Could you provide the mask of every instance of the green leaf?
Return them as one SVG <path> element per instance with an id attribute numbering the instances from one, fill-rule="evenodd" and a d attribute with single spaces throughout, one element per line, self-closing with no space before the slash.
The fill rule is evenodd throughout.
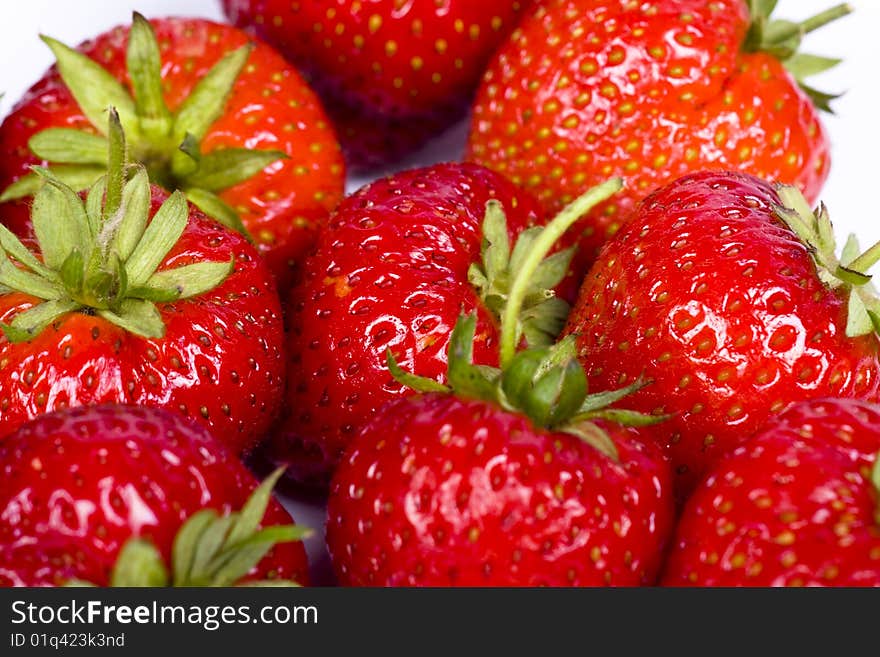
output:
<path id="1" fill-rule="evenodd" d="M 564 431 L 579 438 L 592 447 L 617 463 L 620 463 L 619 454 L 616 445 L 608 433 L 597 425 L 591 422 L 584 422 L 576 425 L 570 425 L 564 428 Z"/>
<path id="2" fill-rule="evenodd" d="M 824 57 L 805 53 L 795 53 L 784 62 L 786 68 L 798 81 L 802 81 L 808 77 L 828 71 L 841 63 L 842 59 Z"/>
<path id="3" fill-rule="evenodd" d="M 107 245 L 109 250 L 114 251 L 123 262 L 131 256 L 144 233 L 146 227 L 149 220 L 149 213 L 151 206 L 151 191 L 147 173 L 145 168 L 138 166 L 135 174 L 123 188 L 121 210 L 118 225 L 114 226 L 110 236 L 112 240 L 111 244 Z"/>
<path id="4" fill-rule="evenodd" d="M 492 400 L 497 397 L 497 390 L 495 382 L 487 380 L 480 369 L 472 365 L 473 348 L 476 326 L 476 315 L 460 316 L 451 334 L 447 358 L 448 364 L 448 380 L 450 386 L 455 393 L 461 396 L 475 399 Z"/>
<path id="5" fill-rule="evenodd" d="M 236 211 L 227 204 L 218 196 L 206 190 L 193 188 L 186 191 L 187 199 L 207 215 L 226 227 L 239 233 L 252 241 L 248 232 Z"/>
<path id="6" fill-rule="evenodd" d="M 630 385 L 619 389 L 589 394 L 584 400 L 578 413 L 581 414 L 586 414 L 600 410 L 605 408 L 644 388 L 648 383 L 640 380 Z"/>
<path id="7" fill-rule="evenodd" d="M 56 58 L 59 73 L 74 97 L 83 113 L 97 130 L 106 135 L 106 109 L 112 106 L 117 109 L 130 137 L 134 137 L 135 114 L 134 101 L 119 81 L 92 59 L 50 37 L 41 36 L 42 40 L 49 46 Z"/>
<path id="8" fill-rule="evenodd" d="M 861 253 L 861 249 L 859 241 L 855 234 L 850 234 L 843 248 L 840 258 L 841 265 L 848 268 L 855 259 L 859 257 Z"/>
<path id="9" fill-rule="evenodd" d="M 510 258 L 509 271 L 515 273 L 521 270 L 525 260 L 534 247 L 535 242 L 539 238 L 543 231 L 543 227 L 537 226 L 525 230 L 518 236 L 512 253 Z"/>
<path id="10" fill-rule="evenodd" d="M 766 19 L 770 17 L 778 4 L 778 0 L 749 0 L 750 13 L 753 19 L 762 18 Z"/>
<path id="11" fill-rule="evenodd" d="M 49 168 L 48 170 L 54 178 L 77 191 L 82 191 L 96 182 L 106 170 L 105 166 L 89 165 L 58 165 Z M 0 196 L 0 202 L 33 196 L 44 184 L 44 178 L 35 173 L 29 173 L 8 186 Z"/>
<path id="12" fill-rule="evenodd" d="M 76 248 L 84 255 L 90 253 L 90 226 L 83 203 L 77 194 L 69 187 L 52 178 L 50 174 L 46 173 L 46 183 L 35 195 L 31 216 L 33 226 L 46 266 L 57 271 L 71 252 Z"/>
<path id="13" fill-rule="evenodd" d="M 848 302 L 846 336 L 852 338 L 870 334 L 874 331 L 874 327 L 866 306 L 859 293 L 858 288 L 855 288 L 850 291 Z"/>
<path id="14" fill-rule="evenodd" d="M 50 280 L 57 280 L 56 274 L 37 259 L 6 226 L 0 224 L 0 247 L 10 256 L 33 272 L 41 276 Z"/>
<path id="15" fill-rule="evenodd" d="M 204 509 L 192 515 L 182 526 L 175 537 L 172 548 L 173 586 L 183 586 L 185 582 L 189 581 L 196 547 L 206 529 L 219 517 L 216 511 L 209 509 Z"/>
<path id="16" fill-rule="evenodd" d="M 145 287 L 151 289 L 172 291 L 177 295 L 173 298 L 189 298 L 198 296 L 213 289 L 222 283 L 232 272 L 234 268 L 234 262 L 231 258 L 229 262 L 211 262 L 197 263 L 155 273 L 148 280 Z"/>
<path id="17" fill-rule="evenodd" d="M 178 108 L 175 119 L 174 132 L 175 137 L 182 140 L 186 133 L 191 133 L 199 142 L 203 139 L 210 127 L 223 113 L 235 82 L 247 61 L 253 46 L 248 44 L 226 54 L 196 85 L 190 94 Z"/>
<path id="18" fill-rule="evenodd" d="M 82 291 L 85 277 L 84 264 L 84 260 L 81 253 L 78 249 L 74 249 L 65 260 L 59 271 L 61 281 L 67 290 L 73 294 L 78 294 Z"/>
<path id="19" fill-rule="evenodd" d="M 482 227 L 483 236 L 482 245 L 482 260 L 487 280 L 492 281 L 507 273 L 510 259 L 510 241 L 508 233 L 506 216 L 500 202 L 493 199 L 487 202 Z"/>
<path id="20" fill-rule="evenodd" d="M 212 575 L 208 581 L 210 586 L 230 586 L 242 578 L 256 566 L 274 546 L 280 543 L 298 541 L 311 535 L 311 530 L 291 525 L 268 527 L 252 534 L 246 538 L 230 547 L 223 550 L 208 566 L 206 570 Z"/>
<path id="21" fill-rule="evenodd" d="M 116 587 L 164 587 L 168 585 L 168 573 L 161 555 L 155 545 L 150 541 L 136 537 L 128 540 L 121 549 L 111 574 L 110 585 Z"/>
<path id="22" fill-rule="evenodd" d="M 195 136 L 188 132 L 187 132 L 183 139 L 178 147 L 180 151 L 190 157 L 194 166 L 200 162 L 202 157 L 199 140 Z"/>
<path id="23" fill-rule="evenodd" d="M 118 312 L 107 310 L 98 310 L 97 314 L 112 323 L 130 332 L 145 338 L 162 338 L 165 333 L 165 327 L 160 313 L 153 303 L 145 300 L 137 299 L 125 299 L 120 305 Z"/>
<path id="24" fill-rule="evenodd" d="M 652 426 L 666 421 L 671 417 L 666 415 L 653 415 L 625 409 L 617 409 L 610 408 L 594 411 L 588 414 L 586 419 L 603 419 L 623 426 L 634 427 Z"/>
<path id="25" fill-rule="evenodd" d="M 872 276 L 860 272 L 855 270 L 839 266 L 834 270 L 834 276 L 839 280 L 854 286 L 862 286 L 871 282 Z"/>
<path id="26" fill-rule="evenodd" d="M 90 228 L 90 232 L 93 238 L 98 235 L 103 219 L 103 203 L 106 191 L 107 181 L 107 176 L 101 176 L 92 186 L 87 194 L 85 206 Z"/>
<path id="27" fill-rule="evenodd" d="M 140 13 L 134 12 L 129 38 L 126 60 L 138 116 L 140 120 L 141 131 L 146 135 L 153 138 L 165 136 L 170 132 L 173 120 L 164 99 L 161 73 L 162 67 L 159 46 L 151 25 Z"/>
<path id="28" fill-rule="evenodd" d="M 46 300 L 58 299 L 62 297 L 62 291 L 58 285 L 39 275 L 21 269 L 13 264 L 3 253 L 0 257 L 0 284 L 13 290 Z"/>
<path id="29" fill-rule="evenodd" d="M 539 304 L 528 307 L 522 311 L 521 320 L 522 333 L 529 347 L 539 347 L 552 345 L 563 329 L 570 312 L 570 307 L 568 303 L 561 299 L 555 297 L 545 300 Z"/>
<path id="30" fill-rule="evenodd" d="M 272 491 L 284 472 L 284 467 L 277 468 L 255 488 L 241 509 L 225 541 L 225 546 L 228 547 L 246 539 L 256 532 L 260 525 L 272 496 Z"/>
<path id="31" fill-rule="evenodd" d="M 568 272 L 570 264 L 576 249 L 572 247 L 546 257 L 537 268 L 531 282 L 532 287 L 537 290 L 548 290 L 553 288 L 563 280 Z"/>
<path id="32" fill-rule="evenodd" d="M 206 526 L 194 548 L 194 552 L 188 584 L 198 586 L 206 586 L 211 584 L 211 578 L 213 571 L 211 563 L 224 544 L 228 533 L 235 520 L 236 513 L 215 518 L 210 525 Z"/>
<path id="33" fill-rule="evenodd" d="M 386 363 L 394 379 L 398 382 L 417 392 L 424 393 L 448 393 L 452 391 L 449 387 L 429 378 L 420 376 L 407 372 L 400 368 L 391 350 L 387 348 L 386 353 Z"/>
<path id="34" fill-rule="evenodd" d="M 820 91 L 803 83 L 799 83 L 801 88 L 811 100 L 816 108 L 831 114 L 835 114 L 831 106 L 831 102 L 841 97 L 844 94 L 832 94 Z"/>
<path id="35" fill-rule="evenodd" d="M 64 128 L 48 128 L 37 133 L 30 138 L 28 145 L 31 151 L 39 158 L 54 163 L 106 165 L 108 144 L 106 138 L 79 130 Z"/>
<path id="36" fill-rule="evenodd" d="M 186 199 L 181 192 L 176 191 L 168 198 L 154 215 L 152 220 L 146 228 L 141 239 L 125 264 L 130 284 L 134 286 L 144 285 L 180 238 L 188 222 L 188 207 Z"/>
<path id="37" fill-rule="evenodd" d="M 25 311 L 18 314 L 9 325 L 0 325 L 8 340 L 13 343 L 29 341 L 39 334 L 48 326 L 62 316 L 78 309 L 81 305 L 69 299 L 62 300 L 49 300 L 32 307 Z"/>
<path id="38" fill-rule="evenodd" d="M 265 169 L 269 164 L 288 157 L 285 153 L 275 150 L 257 150 L 233 148 L 222 148 L 201 156 L 198 168 L 183 179 L 187 189 L 197 188 L 213 192 L 221 191 L 248 179 Z"/>

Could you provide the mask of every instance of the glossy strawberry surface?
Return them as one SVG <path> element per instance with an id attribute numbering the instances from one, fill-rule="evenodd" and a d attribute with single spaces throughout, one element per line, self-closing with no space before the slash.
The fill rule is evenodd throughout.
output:
<path id="1" fill-rule="evenodd" d="M 291 276 L 290 268 L 310 247 L 315 235 L 343 194 L 344 168 L 338 142 L 318 100 L 294 68 L 269 46 L 256 42 L 228 100 L 224 114 L 211 126 L 201 144 L 204 154 L 225 147 L 283 151 L 289 158 L 272 163 L 255 176 L 220 193 L 221 198 L 237 211 L 283 288 Z M 169 18 L 150 21 L 159 41 L 165 102 L 173 112 L 219 59 L 249 41 L 249 36 L 236 28 L 199 19 Z M 5 146 L 0 162 L 0 190 L 28 172 L 30 166 L 41 163 L 28 149 L 28 140 L 39 131 L 54 126 L 95 132 L 54 67 L 24 95 L 0 127 L 0 140 Z M 129 28 L 118 27 L 82 44 L 79 49 L 107 69 L 117 79 L 130 86 L 126 63 Z"/>
<path id="2" fill-rule="evenodd" d="M 815 107 L 780 62 L 767 54 L 741 51 L 751 18 L 743 0 L 652 0 L 644 3 L 627 0 L 552 0 L 538 4 L 525 16 L 487 70 L 475 102 L 467 157 L 497 170 L 534 192 L 549 211 L 556 210 L 586 189 L 611 176 L 624 176 L 628 189 L 596 209 L 581 225 L 579 271 L 584 271 L 599 247 L 629 220 L 636 203 L 654 189 L 688 173 L 706 169 L 733 169 L 796 185 L 814 202 L 829 172 L 829 142 Z"/>
<path id="3" fill-rule="evenodd" d="M 771 417 L 795 400 L 832 396 L 876 399 L 880 377 L 877 336 L 847 337 L 847 298 L 821 281 L 808 247 L 778 219 L 773 208 L 781 202 L 771 185 L 744 174 L 705 172 L 686 177 L 651 195 L 638 207 L 632 222 L 607 244 L 585 280 L 565 332 L 577 334 L 578 350 L 592 389 L 616 388 L 642 378 L 651 384 L 626 399 L 627 408 L 672 416 L 665 424 L 666 444 L 684 491 L 694 484 L 710 463 L 743 441 Z"/>
<path id="4" fill-rule="evenodd" d="M 880 446 L 880 407 L 855 400 L 828 399 L 797 404 L 778 417 L 761 432 L 721 461 L 690 498 L 680 521 L 663 580 L 665 585 L 706 586 L 880 586 L 880 526 L 877 521 L 880 496 L 870 477 Z"/>
<path id="5" fill-rule="evenodd" d="M 292 289 L 287 308 L 289 331 L 289 381 L 287 397 L 288 418 L 280 435 L 271 441 L 271 457 L 292 467 L 290 473 L 299 478 L 324 477 L 338 460 L 342 450 L 383 402 L 411 392 L 393 380 L 386 364 L 386 350 L 391 349 L 402 368 L 430 378 L 443 379 L 450 331 L 461 313 L 478 312 L 477 339 L 473 351 L 477 363 L 492 364 L 497 361 L 497 326 L 468 279 L 468 268 L 480 258 L 481 228 L 488 199 L 498 199 L 505 209 L 511 236 L 538 222 L 538 203 L 497 174 L 473 164 L 444 164 L 404 172 L 370 184 L 346 199 L 334 213 L 314 252 L 305 260 L 302 280 Z"/>
<path id="6" fill-rule="evenodd" d="M 82 312 L 68 313 L 28 342 L 12 343 L 0 334 L 0 441 L 26 421 L 41 414 L 70 407 L 113 402 L 168 408 L 204 423 L 231 451 L 248 451 L 266 431 L 279 411 L 284 389 L 283 328 L 280 305 L 272 275 L 253 247 L 244 239 L 193 209 L 181 239 L 160 265 L 160 270 L 205 261 L 228 262 L 234 258 L 234 270 L 222 284 L 201 296 L 160 305 L 160 313 L 167 329 L 163 338 L 142 338 L 95 315 Z M 7 323 L 36 302 L 32 297 L 17 293 L 0 295 L 0 321 Z M 151 216 L 167 196 L 154 187 Z"/>
<path id="7" fill-rule="evenodd" d="M 328 508 L 328 544 L 339 581 L 346 585 L 411 586 L 581 586 L 654 584 L 673 521 L 670 467 L 654 448 L 642 444 L 642 431 L 601 423 L 619 449 L 618 463 L 571 435 L 536 429 L 527 418 L 486 402 L 461 400 L 453 396 L 433 394 L 395 401 L 384 407 L 352 444 L 333 479 Z"/>
<path id="8" fill-rule="evenodd" d="M 286 0 L 223 0 L 224 9 L 232 22 L 250 29 L 278 49 L 302 70 L 322 95 L 335 122 L 350 162 L 357 166 L 376 164 L 400 155 L 463 114 L 489 58 L 516 22 L 518 15 L 531 0 L 510 0 L 421 2 L 410 0 L 331 0 L 302 0 L 292 3 Z"/>
<path id="9" fill-rule="evenodd" d="M 165 410 L 110 405 L 69 410 L 39 417 L 0 442 L 0 586 L 54 586 L 75 578 L 106 586 L 121 546 L 134 535 L 153 541 L 166 561 L 170 562 L 174 536 L 185 520 L 205 507 L 222 513 L 240 509 L 258 483 L 239 461 L 203 428 Z M 292 578 L 307 584 L 307 558 L 300 542 L 276 545 L 251 574 L 255 578 Z M 271 500 L 262 524 L 289 524 L 290 518 L 278 503 Z"/>

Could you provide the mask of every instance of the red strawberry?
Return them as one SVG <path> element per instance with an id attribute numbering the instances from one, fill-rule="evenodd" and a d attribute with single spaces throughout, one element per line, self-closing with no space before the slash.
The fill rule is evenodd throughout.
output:
<path id="1" fill-rule="evenodd" d="M 880 315 L 880 307 L 863 273 L 880 255 L 875 248 L 861 258 L 853 240 L 837 259 L 830 221 L 824 207 L 815 216 L 795 187 L 777 188 L 746 174 L 707 172 L 688 176 L 649 196 L 638 208 L 631 223 L 606 245 L 587 277 L 564 332 L 577 334 L 578 348 L 592 387 L 622 386 L 642 377 L 654 382 L 628 399 L 628 405 L 638 410 L 672 415 L 665 425 L 669 453 L 680 476 L 680 490 L 685 493 L 715 459 L 732 449 L 792 401 L 827 396 L 877 398 L 880 375 L 878 342 L 873 323 Z"/>
<path id="2" fill-rule="evenodd" d="M 281 436 L 272 446 L 272 458 L 289 466 L 297 479 L 319 478 L 331 471 L 347 443 L 385 401 L 411 392 L 394 381 L 386 367 L 385 352 L 390 347 L 405 366 L 424 377 L 441 378 L 445 372 L 448 337 L 460 313 L 478 312 L 475 361 L 488 365 L 496 363 L 496 319 L 506 300 L 511 275 L 529 248 L 524 241 L 518 253 L 511 254 L 507 242 L 537 222 L 536 202 L 501 176 L 473 164 L 444 164 L 394 175 L 363 188 L 340 204 L 314 251 L 304 262 L 302 280 L 293 290 L 288 304 L 290 364 L 287 403 L 290 414 Z M 532 344 L 549 342 L 559 331 L 567 313 L 567 305 L 547 296 L 566 270 L 569 253 L 552 258 L 533 283 L 529 305 L 524 312 L 526 334 Z M 490 198 L 495 204 L 484 236 L 480 231 Z M 484 266 L 477 265 L 483 237 Z"/>
<path id="3" fill-rule="evenodd" d="M 488 69 L 476 100 L 467 157 L 501 172 L 535 193 L 549 211 L 555 211 L 589 186 L 614 174 L 625 177 L 628 191 L 597 208 L 584 222 L 575 268 L 582 274 L 596 255 L 597 248 L 629 220 L 636 202 L 658 187 L 688 173 L 708 169 L 733 169 L 799 186 L 811 201 L 816 199 L 829 171 L 829 143 L 816 109 L 828 109 L 829 96 L 803 86 L 805 76 L 831 68 L 837 60 L 796 53 L 802 35 L 850 11 L 845 4 L 799 25 L 768 19 L 776 3 L 759 0 L 673 0 L 640 2 L 619 0 L 547 0 L 525 16 Z"/>
<path id="4" fill-rule="evenodd" d="M 487 62 L 530 0 L 503 0 L 423 2 L 392 0 L 332 0 L 300 0 L 223 0 L 224 9 L 232 22 L 250 29 L 278 49 L 292 62 L 302 69 L 321 94 L 337 126 L 350 165 L 365 167 L 394 159 L 463 115 Z"/>
<path id="5" fill-rule="evenodd" d="M 235 584 L 240 578 L 307 581 L 307 562 L 302 543 L 290 543 L 304 535 L 303 529 L 289 525 L 290 518 L 269 495 L 277 475 L 259 486 L 243 465 L 205 430 L 165 410 L 110 405 L 62 411 L 40 416 L 0 442 L 0 585 L 33 586 L 59 585 L 74 579 L 104 586 L 221 585 Z"/>
<path id="6" fill-rule="evenodd" d="M 219 439 L 236 452 L 247 450 L 262 436 L 278 412 L 284 392 L 283 331 L 280 305 L 270 271 L 245 239 L 190 208 L 180 191 L 168 196 L 149 185 L 144 167 L 125 167 L 121 159 L 124 146 L 119 128 L 111 123 L 111 170 L 89 193 L 86 201 L 45 171 L 39 174 L 47 179 L 35 197 L 32 217 L 39 248 L 34 255 L 8 230 L 0 226 L 0 384 L 0 439 L 34 416 L 64 407 L 113 402 L 165 407 L 193 417 L 210 427 Z"/>
<path id="7" fill-rule="evenodd" d="M 0 127 L 5 153 L 0 159 L 0 189 L 6 189 L 2 201 L 32 194 L 39 182 L 28 170 L 32 164 L 50 165 L 55 175 L 78 190 L 95 182 L 106 165 L 106 107 L 116 106 L 129 139 L 132 157 L 147 167 L 152 181 L 170 191 L 182 188 L 191 202 L 220 222 L 250 234 L 283 287 L 288 283 L 290 264 L 308 251 L 317 230 L 342 196 L 344 174 L 341 152 L 319 102 L 296 71 L 266 44 L 249 43 L 247 35 L 237 29 L 199 19 L 167 18 L 148 22 L 136 13 L 131 27 L 118 27 L 73 50 L 52 39 L 44 38 L 59 62 L 27 93 Z"/>
<path id="8" fill-rule="evenodd" d="M 673 522 L 671 470 L 645 429 L 628 428 L 621 423 L 645 424 L 646 416 L 602 409 L 607 402 L 623 397 L 627 390 L 587 396 L 586 375 L 577 360 L 572 337 L 554 346 L 515 352 L 518 308 L 537 261 L 532 259 L 516 271 L 507 313 L 503 316 L 499 350 L 500 370 L 471 364 L 476 317 L 462 317 L 451 337 L 448 358 L 448 387 L 429 379 L 402 373 L 388 357 L 398 379 L 426 394 L 390 402 L 381 408 L 353 441 L 334 476 L 328 504 L 327 542 L 339 582 L 349 585 L 503 586 L 620 585 L 653 584 Z M 555 219 L 544 233 L 558 235 L 577 215 Z M 538 237 L 536 252 L 550 245 Z"/>
<path id="9" fill-rule="evenodd" d="M 805 402 L 793 406 L 746 443 L 718 463 L 685 507 L 665 572 L 665 585 L 741 586 L 880 586 L 880 407 L 865 402 L 833 399 Z"/>

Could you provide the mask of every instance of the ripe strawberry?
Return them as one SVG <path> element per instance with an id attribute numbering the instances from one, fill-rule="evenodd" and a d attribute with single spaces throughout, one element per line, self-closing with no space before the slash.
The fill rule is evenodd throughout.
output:
<path id="1" fill-rule="evenodd" d="M 502 586 L 621 585 L 653 584 L 673 521 L 672 477 L 668 463 L 650 443 L 649 429 L 628 427 L 624 423 L 643 426 L 648 418 L 623 411 L 602 410 L 607 402 L 622 398 L 629 390 L 587 396 L 586 375 L 577 360 L 572 337 L 554 346 L 516 352 L 516 312 L 537 260 L 531 259 L 515 272 L 509 304 L 502 320 L 499 354 L 501 370 L 471 364 L 476 316 L 462 317 L 450 338 L 447 385 L 400 371 L 389 352 L 389 365 L 400 380 L 425 394 L 392 401 L 381 408 L 353 441 L 334 476 L 328 504 L 327 542 L 339 582 L 350 585 Z M 557 235 L 579 215 L 555 219 L 544 233 Z M 542 237 L 535 241 L 537 253 L 550 246 Z"/>
<path id="2" fill-rule="evenodd" d="M 228 586 L 244 578 L 307 581 L 306 554 L 299 540 L 306 532 L 289 524 L 290 518 L 270 495 L 278 473 L 259 486 L 244 466 L 204 429 L 162 409 L 108 405 L 67 410 L 38 417 L 0 442 L 0 585 L 33 586 L 59 585 L 76 579 L 103 586 L 161 586 L 173 583 L 178 586 Z"/>
<path id="3" fill-rule="evenodd" d="M 146 166 L 152 181 L 170 191 L 182 189 L 190 201 L 214 219 L 251 236 L 283 287 L 288 284 L 290 265 L 309 249 L 315 234 L 342 195 L 344 174 L 341 152 L 319 102 L 296 71 L 267 45 L 248 42 L 248 36 L 235 28 L 198 19 L 171 18 L 148 21 L 136 13 L 131 27 L 118 27 L 73 50 L 48 37 L 44 37 L 59 63 L 31 88 L 0 127 L 5 153 L 0 159 L 0 189 L 5 189 L 2 201 L 34 194 L 39 182 L 28 170 L 32 164 L 48 165 L 56 176 L 79 191 L 93 183 L 106 168 L 106 108 L 116 106 L 129 139 L 132 158 Z"/>
<path id="4" fill-rule="evenodd" d="M 583 222 L 575 268 L 583 274 L 603 243 L 629 220 L 636 203 L 650 192 L 688 173 L 708 169 L 738 170 L 799 186 L 810 200 L 815 201 L 829 172 L 829 143 L 816 109 L 827 109 L 831 97 L 804 86 L 803 79 L 837 64 L 837 60 L 796 53 L 802 35 L 850 11 L 844 4 L 799 25 L 769 19 L 775 0 L 673 0 L 640 2 L 617 0 L 550 0 L 536 5 L 523 19 L 490 66 L 475 101 L 467 158 L 503 173 L 535 193 L 549 211 L 554 211 L 596 182 L 616 174 L 625 178 L 628 191 L 594 210 Z"/>
<path id="5" fill-rule="evenodd" d="M 270 272 L 246 239 L 189 208 L 181 192 L 168 196 L 149 185 L 142 166 L 126 167 L 122 159 L 125 148 L 118 122 L 110 121 L 110 173 L 95 184 L 85 201 L 45 170 L 38 172 L 46 180 L 34 198 L 32 218 L 38 249 L 33 254 L 6 227 L 0 229 L 0 439 L 34 416 L 64 407 L 114 402 L 170 408 L 202 421 L 234 452 L 246 451 L 262 436 L 278 412 L 283 394 L 283 328 L 280 305 Z"/>
<path id="6" fill-rule="evenodd" d="M 224 11 L 233 23 L 251 30 L 277 48 L 304 73 L 323 97 L 338 129 L 350 165 L 361 167 L 373 166 L 398 157 L 463 115 L 487 62 L 530 0 L 487 0 L 477 3 L 464 0 L 446 0 L 442 2 L 402 2 L 398 0 L 333 0 L 303 0 L 291 3 L 287 0 L 223 0 Z"/>
<path id="7" fill-rule="evenodd" d="M 880 382 L 880 360 L 874 322 L 880 317 L 880 301 L 873 297 L 866 271 L 880 255 L 876 247 L 861 257 L 853 239 L 837 259 L 831 225 L 824 206 L 815 216 L 795 187 L 776 188 L 746 174 L 707 172 L 687 176 L 648 197 L 637 209 L 632 222 L 605 246 L 585 281 L 564 333 L 574 333 L 591 387 L 621 386 L 642 377 L 654 383 L 631 396 L 627 403 L 638 410 L 672 415 L 665 425 L 668 451 L 680 477 L 680 492 L 686 493 L 713 461 L 743 441 L 776 413 L 793 401 L 828 396 L 876 399 Z"/>
<path id="8" fill-rule="evenodd" d="M 665 585 L 735 586 L 880 586 L 880 407 L 860 401 L 831 399 L 798 403 L 782 414 L 761 432 L 719 462 L 686 505 L 665 572 Z"/>
<path id="9" fill-rule="evenodd" d="M 512 272 L 518 268 L 530 245 L 526 240 L 511 254 L 507 241 L 521 234 L 535 235 L 527 229 L 537 221 L 536 202 L 499 175 L 473 164 L 443 164 L 405 172 L 370 184 L 346 199 L 334 213 L 314 252 L 304 262 L 302 279 L 293 289 L 288 303 L 290 376 L 287 398 L 289 417 L 270 449 L 273 460 L 288 465 L 295 479 L 320 479 L 332 470 L 347 443 L 385 401 L 411 392 L 393 380 L 386 367 L 385 352 L 390 347 L 406 367 L 425 377 L 440 378 L 446 372 L 446 351 L 450 332 L 460 313 L 478 312 L 476 362 L 495 364 L 496 322 L 506 299 Z M 523 313 L 526 334 L 531 344 L 548 343 L 561 329 L 569 308 L 550 293 L 565 273 L 571 253 L 562 253 L 549 259 L 533 282 L 529 302 Z M 483 240 L 483 267 L 477 265 Z M 484 213 L 488 221 L 481 236 Z"/>

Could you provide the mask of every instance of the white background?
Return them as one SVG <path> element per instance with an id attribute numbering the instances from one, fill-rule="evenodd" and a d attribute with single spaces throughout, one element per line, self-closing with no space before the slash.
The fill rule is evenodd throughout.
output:
<path id="1" fill-rule="evenodd" d="M 833 160 L 831 176 L 822 196 L 827 203 L 839 235 L 855 232 L 864 246 L 880 239 L 880 212 L 873 202 L 873 193 L 880 185 L 877 160 L 880 155 L 880 95 L 877 72 L 880 56 L 880 0 L 851 0 L 855 14 L 808 37 L 805 50 L 812 53 L 845 58 L 843 65 L 811 81 L 822 90 L 847 93 L 835 103 L 836 116 L 826 118 L 833 145 Z M 36 36 L 45 33 L 73 45 L 117 24 L 129 21 L 132 9 L 149 16 L 190 15 L 222 20 L 218 0 L 0 0 L 0 89 L 6 94 L 0 102 L 0 116 L 4 115 L 30 85 L 37 80 L 52 62 L 49 50 Z M 459 157 L 467 128 L 460 124 L 399 166 L 406 166 Z M 776 16 L 801 20 L 834 4 L 835 0 L 780 0 Z M 323 512 L 317 505 L 287 500 L 299 522 L 318 528 L 323 524 Z M 326 581 L 327 565 L 319 535 L 307 542 L 318 581 Z M 366 179 L 349 180 L 350 191 Z"/>

